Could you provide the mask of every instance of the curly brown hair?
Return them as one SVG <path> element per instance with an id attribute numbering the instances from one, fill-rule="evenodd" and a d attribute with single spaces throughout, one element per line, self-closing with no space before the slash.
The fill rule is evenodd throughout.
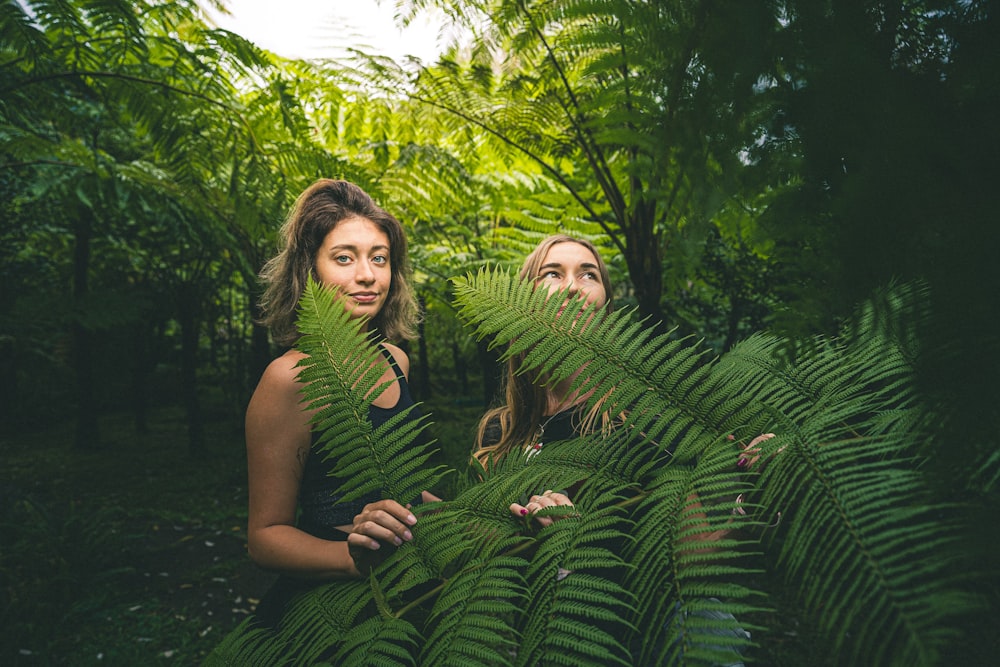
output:
<path id="1" fill-rule="evenodd" d="M 265 264 L 260 276 L 266 286 L 260 301 L 262 316 L 259 322 L 269 328 L 276 344 L 291 346 L 301 335 L 296 326 L 297 308 L 310 276 L 315 278 L 315 259 L 324 239 L 340 221 L 351 218 L 363 218 L 370 221 L 386 234 L 389 240 L 391 279 L 389 292 L 383 308 L 370 322 L 369 327 L 388 340 L 407 340 L 415 337 L 418 310 L 410 281 L 410 269 L 405 232 L 400 222 L 376 204 L 370 196 L 357 185 L 343 180 L 319 179 L 300 194 L 280 231 L 280 251 Z"/>

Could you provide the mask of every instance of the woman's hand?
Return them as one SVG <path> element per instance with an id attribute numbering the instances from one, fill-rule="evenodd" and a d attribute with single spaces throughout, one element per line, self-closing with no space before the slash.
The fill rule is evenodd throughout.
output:
<path id="1" fill-rule="evenodd" d="M 393 500 L 381 500 L 369 504 L 354 518 L 352 531 L 348 535 L 348 546 L 350 554 L 359 572 L 366 573 L 391 553 L 388 549 L 382 550 L 383 545 L 398 546 L 413 539 L 410 529 L 418 520 L 410 511 L 410 505 L 404 506 Z"/>
<path id="2" fill-rule="evenodd" d="M 545 508 L 562 506 L 567 507 L 575 507 L 566 494 L 546 490 L 543 494 L 531 496 L 528 503 L 523 506 L 517 503 L 510 504 L 510 509 L 513 514 L 518 517 L 534 516 L 540 525 L 544 527 L 551 525 L 554 520 L 565 517 L 559 516 L 536 516 L 537 512 Z"/>

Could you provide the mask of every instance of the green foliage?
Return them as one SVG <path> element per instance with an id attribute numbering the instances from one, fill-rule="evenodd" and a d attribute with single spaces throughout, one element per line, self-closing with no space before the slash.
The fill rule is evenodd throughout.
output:
<path id="1" fill-rule="evenodd" d="M 0 8 L 0 161 L 2 165 L 0 324 L 9 424 L 48 421 L 53 405 L 80 405 L 99 393 L 120 405 L 126 370 L 148 368 L 172 377 L 181 315 L 189 317 L 189 340 L 226 346 L 235 366 L 225 383 L 241 404 L 255 376 L 246 359 L 255 277 L 293 195 L 316 176 L 336 175 L 359 181 L 408 225 L 420 290 L 428 296 L 428 356 L 454 354 L 453 369 L 472 356 L 470 343 L 452 323 L 448 278 L 491 262 L 515 262 L 540 236 L 557 229 L 597 239 L 610 262 L 635 285 L 619 299 L 707 337 L 720 350 L 765 320 L 759 306 L 774 306 L 784 331 L 835 331 L 834 321 L 889 276 L 924 278 L 934 314 L 901 321 L 922 343 L 864 347 L 865 334 L 812 342 L 793 358 L 787 341 L 756 337 L 713 365 L 707 351 L 682 354 L 668 371 L 659 363 L 685 346 L 665 339 L 640 340 L 630 320 L 618 322 L 617 349 L 583 350 L 537 339 L 538 361 L 559 373 L 593 354 L 611 359 L 600 371 L 635 421 L 691 459 L 729 431 L 744 439 L 773 428 L 785 450 L 764 473 L 761 522 L 784 516 L 774 552 L 813 610 L 839 597 L 820 618 L 830 636 L 839 620 L 859 617 L 836 583 L 849 571 L 867 586 L 903 576 L 882 562 L 897 545 L 875 518 L 913 508 L 917 524 L 963 516 L 981 529 L 963 536 L 970 561 L 985 560 L 999 539 L 991 508 L 975 504 L 998 489 L 996 337 L 992 307 L 998 252 L 991 195 L 996 147 L 996 21 L 983 2 L 896 2 L 868 11 L 848 3 L 655 2 L 552 0 L 399 0 L 399 7 L 445 6 L 450 17 L 482 22 L 471 47 L 421 71 L 396 71 L 381 59 L 357 66 L 282 62 L 233 33 L 209 28 L 193 0 L 158 2 L 25 0 Z M 730 481 L 672 466 L 676 480 L 646 491 L 643 521 L 672 521 L 685 484 L 725 500 Z M 924 629 L 951 607 L 944 595 L 919 618 L 920 597 L 902 591 L 885 622 L 853 631 L 845 656 L 882 627 L 888 645 L 909 619 Z M 954 532 L 929 533 L 924 555 L 907 541 L 899 562 L 927 562 L 914 577 L 947 588 Z M 684 550 L 662 551 L 653 539 L 625 559 L 653 559 L 666 581 Z M 845 564 L 801 555 L 871 550 L 872 560 Z M 95 375 L 67 364 L 89 356 L 84 333 L 93 334 Z M 926 498 L 929 475 L 939 497 L 973 503 L 937 506 Z M 899 339 L 899 333 L 870 321 L 874 341 Z M 953 622 L 926 630 L 929 644 L 940 645 Z M 897 302 L 885 298 L 880 317 L 900 321 Z M 915 468 L 894 477 L 878 463 L 890 460 Z M 885 495 L 865 496 L 868 480 L 884 482 Z M 131 387 L 130 399 L 149 389 L 148 374 Z M 370 87 L 381 76 L 394 77 L 381 96 Z M 629 604 L 643 611 L 649 581 Z M 521 625 L 511 623 L 510 645 L 521 645 Z M 911 364 L 917 372 L 921 405 L 908 378 Z M 837 427 L 836 413 L 865 439 Z M 675 599 L 668 596 L 652 605 L 658 615 Z M 83 331 L 72 344 L 66 334 L 74 322 Z M 450 450 L 469 448 L 448 431 Z M 741 381 L 744 394 L 716 388 Z M 638 379 L 652 372 L 653 396 Z M 721 596 L 731 610 L 740 596 Z"/>
<path id="2" fill-rule="evenodd" d="M 762 115 L 770 103 L 757 84 L 774 74 L 770 50 L 779 24 L 774 7 L 766 3 L 679 1 L 668 3 L 561 0 L 429 0 L 401 2 L 404 6 L 435 5 L 461 20 L 474 36 L 469 49 L 457 48 L 413 77 L 411 99 L 420 103 L 417 122 L 431 117 L 454 137 L 473 132 L 475 141 L 455 142 L 455 151 L 473 171 L 496 173 L 495 164 L 515 174 L 536 174 L 550 184 L 538 192 L 531 207 L 509 197 L 502 211 L 506 222 L 528 229 L 591 234 L 598 228 L 624 258 L 641 313 L 663 320 L 663 299 L 675 299 L 684 288 L 669 273 L 678 266 L 688 279 L 689 247 L 718 219 L 730 217 L 743 206 L 743 200 L 759 195 L 772 174 L 761 175 L 739 156 L 744 147 L 755 144 Z M 538 216 L 550 204 L 561 212 Z M 470 146 L 476 155 L 465 158 Z"/>
<path id="3" fill-rule="evenodd" d="M 783 574 L 818 620 L 828 646 L 847 662 L 876 656 L 878 664 L 933 665 L 957 634 L 956 617 L 976 605 L 962 590 L 956 568 L 958 527 L 948 507 L 932 501 L 919 467 L 919 443 L 932 435 L 911 381 L 912 345 L 869 316 L 839 339 L 819 339 L 790 356 L 787 341 L 758 334 L 712 362 L 700 346 L 649 331 L 624 311 L 609 312 L 547 295 L 497 269 L 456 281 L 456 297 L 464 318 L 508 356 L 524 356 L 520 371 L 555 382 L 582 369 L 575 386 L 623 420 L 616 429 L 562 442 L 551 442 L 530 458 L 511 454 L 451 500 L 418 507 L 415 537 L 374 570 L 370 581 L 323 583 L 291 601 L 278 632 L 248 626 L 228 637 L 206 664 L 307 664 L 322 658 L 342 665 L 377 654 L 384 664 L 457 665 L 716 664 L 748 641 L 733 632 L 739 620 L 757 612 L 768 591 L 753 590 L 754 550 L 774 544 Z M 410 493 L 420 486 L 396 486 L 398 470 L 428 481 L 434 476 L 408 467 L 424 450 L 403 454 L 408 437 L 366 431 L 362 397 L 376 387 L 365 373 L 375 355 L 327 292 L 311 290 L 303 302 L 302 322 L 310 331 L 303 348 L 320 357 L 303 372 L 314 407 L 336 398 L 344 403 L 325 440 L 328 450 L 357 472 L 349 491 L 377 487 Z M 510 515 L 508 504 L 545 488 L 573 488 L 575 510 L 541 530 Z M 761 473 L 741 473 L 736 465 L 741 443 L 766 430 L 778 435 L 762 444 Z M 922 292 L 903 286 L 885 297 L 903 314 Z M 750 538 L 776 514 L 782 517 L 774 539 L 758 544 Z M 741 492 L 751 513 L 733 513 Z M 725 531 L 708 549 L 700 536 Z M 756 628 L 755 640 L 767 642 L 767 628 Z"/>
<path id="4" fill-rule="evenodd" d="M 299 375 L 309 407 L 319 409 L 313 419 L 314 428 L 322 434 L 320 441 L 328 457 L 338 460 L 338 470 L 347 480 L 342 488 L 343 500 L 352 500 L 377 490 L 404 503 L 437 483 L 436 475 L 422 467 L 430 457 L 430 451 L 409 446 L 424 428 L 422 420 L 407 420 L 412 408 L 395 416 L 374 431 L 368 420 L 368 407 L 392 381 L 376 385 L 384 370 L 378 362 L 381 353 L 360 330 L 360 320 L 353 320 L 333 294 L 310 278 L 300 303 L 299 331 L 303 334 L 296 346 L 309 356 L 300 364 L 304 367 Z"/>

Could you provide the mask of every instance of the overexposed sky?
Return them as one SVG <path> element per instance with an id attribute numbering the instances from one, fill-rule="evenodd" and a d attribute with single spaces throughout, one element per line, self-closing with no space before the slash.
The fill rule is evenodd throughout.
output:
<path id="1" fill-rule="evenodd" d="M 284 57 L 301 59 L 343 57 L 350 46 L 369 53 L 389 56 L 398 60 L 410 54 L 426 62 L 435 60 L 438 53 L 437 38 L 440 24 L 435 15 L 421 14 L 403 32 L 397 27 L 393 17 L 395 12 L 395 0 L 255 0 L 229 0 L 230 17 L 205 10 L 219 26 L 243 36 L 259 46 Z"/>

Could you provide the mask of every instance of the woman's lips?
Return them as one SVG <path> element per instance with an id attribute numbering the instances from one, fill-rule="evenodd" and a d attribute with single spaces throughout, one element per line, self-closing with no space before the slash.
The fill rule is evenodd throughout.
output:
<path id="1" fill-rule="evenodd" d="M 351 295 L 354 300 L 359 303 L 374 303 L 377 299 L 377 294 L 373 293 L 356 293 Z"/>

